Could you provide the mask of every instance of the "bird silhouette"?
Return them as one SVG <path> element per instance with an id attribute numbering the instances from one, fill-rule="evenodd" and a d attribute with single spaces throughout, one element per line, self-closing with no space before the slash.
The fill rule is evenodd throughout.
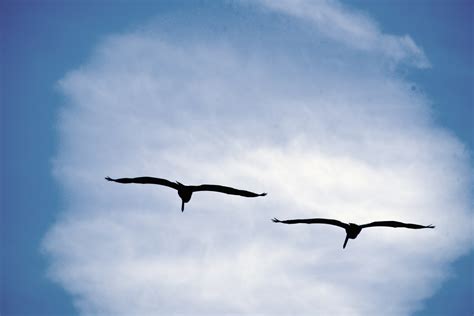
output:
<path id="1" fill-rule="evenodd" d="M 268 193 L 263 193 L 259 194 L 244 190 L 241 190 L 230 187 L 225 186 L 208 184 L 204 184 L 196 186 L 190 185 L 185 185 L 177 181 L 173 182 L 162 178 L 148 177 L 124 178 L 113 179 L 109 177 L 105 177 L 106 180 L 126 184 L 130 183 L 145 184 L 153 184 L 166 186 L 174 189 L 178 191 L 178 194 L 182 201 L 181 210 L 184 211 L 184 204 L 190 201 L 191 197 L 194 192 L 203 191 L 210 191 L 223 193 L 233 195 L 237 195 L 245 197 L 253 197 L 266 196 Z"/>
<path id="2" fill-rule="evenodd" d="M 425 226 L 416 224 L 406 223 L 395 221 L 377 221 L 367 224 L 359 225 L 352 223 L 344 223 L 338 220 L 321 218 L 299 219 L 285 220 L 281 221 L 276 218 L 273 218 L 272 221 L 276 223 L 293 224 L 298 224 L 302 223 L 307 224 L 327 224 L 341 227 L 345 229 L 346 233 L 346 237 L 343 245 L 343 249 L 345 248 L 348 241 L 348 239 L 355 239 L 359 234 L 363 228 L 372 227 L 391 227 L 396 228 L 400 227 L 413 229 L 434 228 L 436 227 L 432 225 Z"/>

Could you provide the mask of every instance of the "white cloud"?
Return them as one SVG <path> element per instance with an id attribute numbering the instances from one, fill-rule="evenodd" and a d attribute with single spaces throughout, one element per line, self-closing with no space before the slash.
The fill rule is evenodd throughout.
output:
<path id="1" fill-rule="evenodd" d="M 248 2 L 253 4 L 257 3 L 267 9 L 299 18 L 308 22 L 324 35 L 347 45 L 358 50 L 380 54 L 396 62 L 404 62 L 420 68 L 426 68 L 431 66 L 422 49 L 416 45 L 412 38 L 408 35 L 398 36 L 383 33 L 380 29 L 375 21 L 365 14 L 348 8 L 337 1 L 329 0 L 320 0 L 316 1 L 306 0 L 260 0 L 253 2 Z"/>
<path id="2" fill-rule="evenodd" d="M 470 221 L 469 207 L 470 167 L 462 145 L 447 132 L 431 124 L 426 97 L 412 91 L 408 83 L 367 60 L 355 69 L 352 49 L 338 56 L 336 63 L 327 63 L 326 51 L 314 50 L 311 64 L 293 59 L 284 49 L 267 58 L 274 46 L 262 51 L 237 49 L 231 41 L 167 39 L 154 27 L 146 32 L 114 36 L 103 42 L 90 62 L 69 74 L 59 83 L 68 100 L 59 118 L 60 145 L 54 172 L 65 189 L 68 204 L 62 218 L 50 229 L 43 246 L 52 259 L 51 276 L 74 295 L 76 305 L 83 314 L 148 315 L 164 314 L 215 315 L 227 314 L 290 315 L 380 315 L 406 315 L 418 309 L 445 277 L 447 264 L 470 249 Z M 158 176 L 190 184 L 219 183 L 270 194 L 266 198 L 247 199 L 203 192 L 194 195 L 182 214 L 177 193 L 163 187 L 114 184 L 102 179 L 108 177 Z M 342 251 L 344 231 L 338 228 L 312 225 L 290 226 L 270 223 L 270 218 L 325 217 L 360 223 L 376 220 L 394 220 L 437 225 L 435 230 L 366 229 Z"/>

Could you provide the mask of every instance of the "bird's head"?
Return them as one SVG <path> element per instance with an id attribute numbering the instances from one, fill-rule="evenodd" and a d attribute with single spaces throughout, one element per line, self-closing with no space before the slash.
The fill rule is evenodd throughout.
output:
<path id="1" fill-rule="evenodd" d="M 353 239 L 354 239 L 358 236 L 362 229 L 360 226 L 354 223 L 349 223 L 349 227 L 346 230 L 346 231 L 348 238 Z"/>
<path id="2" fill-rule="evenodd" d="M 177 181 L 176 180 L 176 184 L 178 185 L 177 191 L 178 189 L 178 194 L 182 200 L 182 205 L 181 210 L 184 211 L 184 204 L 190 201 L 192 194 L 192 190 L 187 186 Z"/>

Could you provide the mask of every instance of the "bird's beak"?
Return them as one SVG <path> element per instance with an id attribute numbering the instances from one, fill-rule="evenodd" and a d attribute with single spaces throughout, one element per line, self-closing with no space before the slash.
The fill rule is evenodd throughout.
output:
<path id="1" fill-rule="evenodd" d="M 182 206 L 181 209 L 183 213 L 184 211 L 184 203 L 185 205 L 184 200 L 182 200 Z"/>
<path id="2" fill-rule="evenodd" d="M 343 245 L 343 249 L 345 249 L 347 243 L 349 238 L 347 234 Z"/>

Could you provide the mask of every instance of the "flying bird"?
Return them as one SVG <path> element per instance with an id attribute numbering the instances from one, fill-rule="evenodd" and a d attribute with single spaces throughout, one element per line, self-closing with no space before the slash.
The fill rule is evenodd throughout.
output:
<path id="1" fill-rule="evenodd" d="M 254 197 L 265 196 L 268 194 L 264 193 L 259 194 L 244 190 L 241 190 L 230 187 L 225 186 L 208 184 L 204 184 L 196 186 L 190 185 L 185 185 L 177 181 L 173 182 L 165 179 L 152 177 L 121 178 L 117 179 L 113 179 L 109 177 L 105 177 L 106 180 L 126 184 L 130 183 L 147 184 L 153 184 L 166 186 L 174 189 L 178 191 L 178 195 L 182 200 L 182 204 L 181 209 L 183 213 L 184 209 L 184 204 L 190 201 L 191 197 L 194 192 L 203 191 L 210 191 L 223 193 L 233 195 L 239 195 L 245 197 Z"/>
<path id="2" fill-rule="evenodd" d="M 281 221 L 276 218 L 273 218 L 272 221 L 276 223 L 293 224 L 297 224 L 301 223 L 308 224 L 327 224 L 331 225 L 338 226 L 345 229 L 346 233 L 346 237 L 343 245 L 343 249 L 345 248 L 348 241 L 348 239 L 355 239 L 359 234 L 363 228 L 372 227 L 391 227 L 396 228 L 401 227 L 413 229 L 434 228 L 436 227 L 432 225 L 425 226 L 416 224 L 397 222 L 399 221 L 377 221 L 367 224 L 359 225 L 352 223 L 344 223 L 338 220 L 321 218 L 299 219 L 285 220 Z"/>

